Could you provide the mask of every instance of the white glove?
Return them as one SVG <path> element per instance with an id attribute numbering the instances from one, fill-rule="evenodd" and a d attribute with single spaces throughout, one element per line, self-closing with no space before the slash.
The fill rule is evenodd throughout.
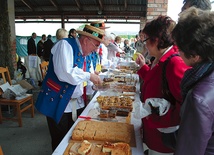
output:
<path id="1" fill-rule="evenodd" d="M 170 107 L 170 103 L 166 100 L 162 98 L 148 98 L 150 99 L 146 99 L 145 104 L 144 103 L 143 108 L 150 114 L 155 113 L 159 115 L 160 116 L 161 116 L 165 115 L 168 111 Z"/>

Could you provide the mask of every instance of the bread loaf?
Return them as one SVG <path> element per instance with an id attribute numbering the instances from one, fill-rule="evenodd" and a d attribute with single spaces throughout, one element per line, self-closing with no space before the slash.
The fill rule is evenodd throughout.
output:
<path id="1" fill-rule="evenodd" d="M 91 121 L 80 121 L 76 126 L 73 131 L 72 135 L 72 139 L 75 140 L 91 140 L 104 141 L 117 142 L 121 142 L 130 143 L 131 141 L 131 136 L 134 131 L 133 130 L 133 126 L 129 124 L 116 122 L 107 122 Z M 87 122 L 85 127 L 83 131 L 81 125 L 86 123 L 84 122 Z"/>

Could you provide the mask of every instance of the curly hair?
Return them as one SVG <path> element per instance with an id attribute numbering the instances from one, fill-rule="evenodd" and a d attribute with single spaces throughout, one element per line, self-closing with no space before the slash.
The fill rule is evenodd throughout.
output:
<path id="1" fill-rule="evenodd" d="M 184 0 L 183 2 L 184 6 L 182 8 L 183 11 L 185 9 L 185 5 L 188 5 L 189 7 L 193 6 L 200 9 L 205 10 L 211 10 L 211 4 L 210 0 Z"/>
<path id="2" fill-rule="evenodd" d="M 179 49 L 179 50 L 183 52 L 186 58 L 190 58 L 192 56 L 199 55 L 203 61 L 214 61 L 214 12 L 206 11 L 201 10 L 194 7 L 192 7 L 181 13 L 181 14 L 178 22 L 172 33 L 172 36 L 176 43 Z"/>
<path id="3" fill-rule="evenodd" d="M 144 32 L 148 37 L 150 39 L 151 43 L 154 43 L 156 39 L 157 37 L 158 39 L 158 43 L 157 48 L 159 49 L 163 49 L 168 47 L 174 44 L 172 39 L 171 37 L 171 33 L 176 24 L 170 17 L 166 16 L 163 16 L 161 14 L 158 18 L 146 23 L 146 24 L 143 30 L 143 34 Z"/>

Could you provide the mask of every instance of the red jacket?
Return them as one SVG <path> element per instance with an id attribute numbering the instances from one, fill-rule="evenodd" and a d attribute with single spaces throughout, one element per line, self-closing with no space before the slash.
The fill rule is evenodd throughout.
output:
<path id="1" fill-rule="evenodd" d="M 149 148 L 158 152 L 165 153 L 169 153 L 174 151 L 164 146 L 161 139 L 161 132 L 158 131 L 157 128 L 163 128 L 175 126 L 179 124 L 180 120 L 179 114 L 180 112 L 180 105 L 182 100 L 180 88 L 180 83 L 185 71 L 189 68 L 184 62 L 180 56 L 176 56 L 171 58 L 166 67 L 166 76 L 170 91 L 178 103 L 174 103 L 175 106 L 171 106 L 171 107 L 165 116 L 157 116 L 156 114 L 152 114 L 142 119 L 143 123 L 143 140 Z M 173 46 L 166 54 L 161 57 L 158 63 L 150 71 L 150 67 L 147 65 L 142 66 L 138 73 L 140 77 L 144 82 L 142 86 L 142 99 L 144 103 L 147 98 L 163 98 L 162 89 L 162 74 L 164 61 L 171 55 L 178 52 L 177 46 Z"/>

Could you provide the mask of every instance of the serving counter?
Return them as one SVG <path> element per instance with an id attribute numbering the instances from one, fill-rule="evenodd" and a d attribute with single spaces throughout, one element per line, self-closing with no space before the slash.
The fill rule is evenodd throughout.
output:
<path id="1" fill-rule="evenodd" d="M 142 155 L 143 153 L 143 149 L 140 132 L 141 120 L 142 119 L 137 119 L 133 116 L 134 114 L 134 112 L 132 112 L 131 115 L 131 124 L 135 125 L 134 126 L 135 137 L 136 143 L 136 147 L 132 147 L 131 149 L 132 151 L 132 155 Z M 63 155 L 63 154 L 67 147 L 71 138 L 72 132 L 79 121 L 84 119 L 82 119 L 78 118 L 74 124 L 65 136 L 61 142 L 55 150 L 52 155 Z M 92 99 L 85 109 L 82 113 L 81 116 L 88 116 L 91 110 L 96 108 L 95 106 L 97 103 L 96 99 L 100 94 L 101 93 L 97 92 Z M 136 89 L 135 102 L 139 102 L 140 101 L 139 96 L 139 84 L 137 84 Z"/>

